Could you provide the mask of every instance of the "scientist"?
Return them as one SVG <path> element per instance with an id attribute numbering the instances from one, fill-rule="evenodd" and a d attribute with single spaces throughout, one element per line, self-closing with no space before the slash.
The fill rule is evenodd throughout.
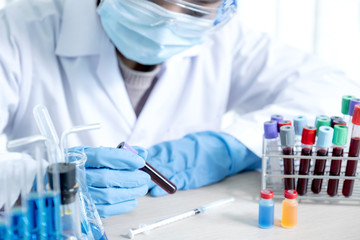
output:
<path id="1" fill-rule="evenodd" d="M 260 166 L 262 123 L 275 113 L 291 116 L 299 114 L 314 116 L 321 113 L 338 114 L 341 95 L 355 93 L 357 87 L 343 73 L 324 64 L 313 57 L 290 47 L 276 44 L 265 35 L 252 32 L 242 27 L 236 10 L 237 0 L 103 0 L 19 0 L 0 11 L 0 133 L 5 133 L 9 140 L 39 134 L 31 112 L 36 104 L 46 105 L 59 133 L 73 126 L 98 122 L 103 124 L 103 129 L 80 135 L 72 141 L 71 146 L 83 145 L 87 155 L 87 178 L 90 191 L 101 216 L 105 217 L 129 211 L 136 207 L 136 199 L 149 191 L 154 196 L 165 195 L 164 191 L 150 182 L 150 177 L 144 172 L 136 170 L 144 166 L 144 159 L 174 182 L 180 190 L 201 187 L 221 180 L 240 171 L 254 169 Z M 138 146 L 139 156 L 114 147 L 121 141 Z M 233 115 L 227 115 L 227 124 L 222 124 L 224 115 L 231 111 Z"/>

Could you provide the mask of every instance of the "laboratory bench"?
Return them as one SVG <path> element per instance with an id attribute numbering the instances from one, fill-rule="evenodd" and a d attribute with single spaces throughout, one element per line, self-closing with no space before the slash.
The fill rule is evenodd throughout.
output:
<path id="1" fill-rule="evenodd" d="M 179 191 L 174 194 L 161 197 L 152 197 L 148 195 L 138 199 L 138 205 L 136 209 L 128 213 L 103 219 L 105 230 L 109 240 L 128 239 L 127 235 L 129 228 L 135 228 L 142 224 L 147 224 L 197 208 L 208 203 L 233 196 L 236 200 L 223 206 L 211 209 L 206 212 L 153 230 L 149 233 L 136 235 L 134 239 L 139 240 L 186 240 L 239 239 L 249 240 L 256 239 L 289 239 L 293 240 L 300 239 L 311 239 L 342 240 L 360 239 L 360 201 L 301 200 L 298 209 L 298 225 L 290 229 L 282 228 L 280 224 L 282 211 L 281 206 L 282 199 L 275 199 L 275 225 L 269 229 L 262 229 L 257 226 L 261 179 L 261 172 L 251 171 L 238 174 L 215 184 L 194 190 Z"/>

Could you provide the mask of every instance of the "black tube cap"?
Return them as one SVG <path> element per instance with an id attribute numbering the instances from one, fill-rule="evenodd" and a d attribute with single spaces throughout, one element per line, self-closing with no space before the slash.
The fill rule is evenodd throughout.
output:
<path id="1" fill-rule="evenodd" d="M 47 170 L 50 188 L 54 190 L 54 174 L 59 173 L 60 188 L 61 196 L 61 200 L 62 204 L 68 204 L 74 202 L 78 187 L 76 180 L 76 166 L 72 163 L 56 163 L 58 164 L 53 164 L 49 166 Z"/>

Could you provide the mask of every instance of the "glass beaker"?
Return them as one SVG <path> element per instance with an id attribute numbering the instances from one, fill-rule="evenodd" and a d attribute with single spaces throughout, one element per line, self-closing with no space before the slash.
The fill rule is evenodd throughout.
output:
<path id="1" fill-rule="evenodd" d="M 81 218 L 81 226 L 82 232 L 88 236 L 88 239 L 103 240 L 107 240 L 103 225 L 97 210 L 88 190 L 86 182 L 85 164 L 87 159 L 86 153 L 79 151 L 73 151 L 69 150 L 66 154 L 66 161 L 70 163 L 74 163 L 76 166 L 76 176 L 79 187 L 80 212 Z"/>

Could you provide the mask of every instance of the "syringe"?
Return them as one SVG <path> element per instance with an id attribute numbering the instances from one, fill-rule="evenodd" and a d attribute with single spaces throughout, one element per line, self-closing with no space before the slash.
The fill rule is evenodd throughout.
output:
<path id="1" fill-rule="evenodd" d="M 138 228 L 134 229 L 129 229 L 128 236 L 128 238 L 132 239 L 134 238 L 136 234 L 143 233 L 160 227 L 165 225 L 185 219 L 189 217 L 197 215 L 201 213 L 203 213 L 212 208 L 221 206 L 230 202 L 234 201 L 234 197 L 231 197 L 220 200 L 207 204 L 195 209 L 167 218 L 158 221 L 147 225 L 143 225 Z"/>

